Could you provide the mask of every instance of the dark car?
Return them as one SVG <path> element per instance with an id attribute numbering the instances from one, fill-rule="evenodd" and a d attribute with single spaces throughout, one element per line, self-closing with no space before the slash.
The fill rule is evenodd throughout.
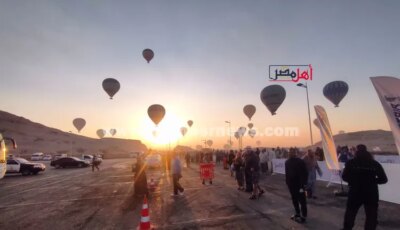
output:
<path id="1" fill-rule="evenodd" d="M 56 168 L 60 168 L 77 167 L 86 167 L 90 165 L 89 163 L 76 157 L 66 157 L 51 161 L 50 165 Z"/>
<path id="2" fill-rule="evenodd" d="M 42 171 L 45 171 L 45 165 L 41 163 L 36 163 L 30 162 L 25 159 L 21 158 L 12 158 L 7 160 L 7 169 L 6 173 L 8 174 L 13 173 L 22 173 L 24 176 L 32 174 L 35 175 Z"/>

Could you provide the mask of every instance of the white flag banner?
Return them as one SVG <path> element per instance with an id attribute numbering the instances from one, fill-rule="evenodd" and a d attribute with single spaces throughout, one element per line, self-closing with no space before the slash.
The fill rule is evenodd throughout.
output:
<path id="1" fill-rule="evenodd" d="M 383 76 L 373 77 L 370 78 L 376 90 L 385 112 L 391 129 L 393 134 L 396 146 L 399 154 L 400 154 L 400 80 L 399 78 Z"/>
<path id="2" fill-rule="evenodd" d="M 332 134 L 332 133 L 327 115 L 326 111 L 325 110 L 322 106 L 317 105 L 315 106 L 314 106 L 318 121 L 321 136 L 323 151 L 324 151 L 325 161 L 327 165 L 330 170 L 340 170 L 340 166 L 338 161 L 336 149 Z"/>

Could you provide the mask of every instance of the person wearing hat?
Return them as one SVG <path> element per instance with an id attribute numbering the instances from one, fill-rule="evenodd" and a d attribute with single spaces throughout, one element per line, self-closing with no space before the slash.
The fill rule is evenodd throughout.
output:
<path id="1" fill-rule="evenodd" d="M 357 148 L 354 159 L 349 160 L 345 165 L 342 175 L 342 179 L 347 182 L 348 182 L 349 188 L 347 204 L 344 219 L 344 230 L 349 230 L 353 228 L 355 219 L 359 209 L 363 204 L 365 211 L 366 219 L 364 229 L 368 230 L 372 230 L 376 229 L 377 223 L 379 195 L 378 188 L 378 184 L 383 184 L 387 183 L 388 179 L 383 168 L 380 163 L 374 160 L 372 156 L 367 150 L 366 146 L 361 144 L 357 146 Z"/>

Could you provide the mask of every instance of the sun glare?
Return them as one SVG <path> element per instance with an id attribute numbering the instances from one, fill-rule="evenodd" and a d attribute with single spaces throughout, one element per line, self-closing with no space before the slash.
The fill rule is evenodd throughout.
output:
<path id="1" fill-rule="evenodd" d="M 169 144 L 174 145 L 183 137 L 180 132 L 180 128 L 185 124 L 184 120 L 179 118 L 176 114 L 167 113 L 163 120 L 156 126 L 148 117 L 144 123 L 142 128 L 143 132 L 142 134 L 146 143 L 151 145 L 147 147 L 162 147 Z"/>

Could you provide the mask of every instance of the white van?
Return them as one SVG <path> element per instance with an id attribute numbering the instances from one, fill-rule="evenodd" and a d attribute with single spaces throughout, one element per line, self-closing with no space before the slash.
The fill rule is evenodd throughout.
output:
<path id="1" fill-rule="evenodd" d="M 31 157 L 31 160 L 34 161 L 38 161 L 43 160 L 44 155 L 45 154 L 40 152 L 38 153 L 33 153 Z"/>

